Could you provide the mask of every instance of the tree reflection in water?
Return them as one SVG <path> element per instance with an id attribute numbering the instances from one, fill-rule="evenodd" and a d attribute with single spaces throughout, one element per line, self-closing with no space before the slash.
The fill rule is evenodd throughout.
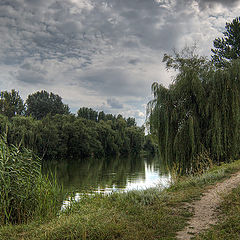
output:
<path id="1" fill-rule="evenodd" d="M 106 193 L 114 191 L 126 191 L 136 189 L 144 189 L 155 185 L 160 184 L 164 187 L 169 184 L 170 176 L 165 166 L 156 158 L 142 158 L 128 158 L 124 159 L 120 158 L 102 159 L 90 159 L 82 161 L 71 161 L 51 162 L 43 165 L 43 172 L 46 174 L 50 172 L 56 173 L 56 176 L 60 184 L 67 190 L 81 193 L 100 192 Z"/>

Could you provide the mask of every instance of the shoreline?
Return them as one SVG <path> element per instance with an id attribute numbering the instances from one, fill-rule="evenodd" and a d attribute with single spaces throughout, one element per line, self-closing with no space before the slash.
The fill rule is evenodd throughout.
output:
<path id="1" fill-rule="evenodd" d="M 57 217 L 40 222 L 35 221 L 28 224 L 4 226 L 0 227 L 0 239 L 46 239 L 175 239 L 177 232 L 182 230 L 187 225 L 187 221 L 191 218 L 193 214 L 190 209 L 184 208 L 184 203 L 191 203 L 200 198 L 205 191 L 211 186 L 229 177 L 235 172 L 240 171 L 240 161 L 236 161 L 232 163 L 214 167 L 202 175 L 193 177 L 186 177 L 179 179 L 167 189 L 154 188 L 143 190 L 137 190 L 124 193 L 114 193 L 108 196 L 95 195 L 94 197 L 85 196 L 78 202 L 72 205 L 72 207 Z"/>

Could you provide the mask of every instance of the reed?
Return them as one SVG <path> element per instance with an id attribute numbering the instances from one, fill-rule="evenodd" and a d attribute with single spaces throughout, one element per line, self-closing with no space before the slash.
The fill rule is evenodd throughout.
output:
<path id="1" fill-rule="evenodd" d="M 12 224 L 29 222 L 30 220 L 37 219 L 41 220 L 56 215 L 59 207 L 60 199 L 62 194 L 62 190 L 55 181 L 50 181 L 49 177 L 43 176 L 41 172 L 41 160 L 29 150 L 24 148 L 22 149 L 13 145 L 9 146 L 6 139 L 6 135 L 0 138 L 0 212 L 0 225 L 10 223 Z"/>

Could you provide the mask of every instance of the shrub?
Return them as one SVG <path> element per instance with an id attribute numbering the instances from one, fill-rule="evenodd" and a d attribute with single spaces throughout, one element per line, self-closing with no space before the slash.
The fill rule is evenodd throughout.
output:
<path id="1" fill-rule="evenodd" d="M 34 218 L 38 218 L 40 219 L 55 215 L 58 210 L 62 189 L 57 185 L 56 181 L 52 181 L 47 177 L 43 176 L 41 172 L 41 162 L 39 158 L 33 154 L 33 152 L 27 149 L 21 149 L 13 145 L 9 146 L 7 143 L 6 137 L 0 137 L 0 211 L 0 224 L 13 223 L 21 223 L 26 222 Z"/>

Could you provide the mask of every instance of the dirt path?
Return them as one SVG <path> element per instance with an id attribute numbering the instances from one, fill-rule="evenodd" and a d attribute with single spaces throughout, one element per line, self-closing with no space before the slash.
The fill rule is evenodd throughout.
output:
<path id="1" fill-rule="evenodd" d="M 218 220 L 217 216 L 216 209 L 222 201 L 221 195 L 229 193 L 233 188 L 237 187 L 240 183 L 240 172 L 237 172 L 228 179 L 211 187 L 207 192 L 205 192 L 201 199 L 192 203 L 186 206 L 193 209 L 194 215 L 188 222 L 189 225 L 183 230 L 177 233 L 177 239 L 188 240 L 196 234 L 208 228 L 212 224 L 216 224 L 217 220 Z"/>

